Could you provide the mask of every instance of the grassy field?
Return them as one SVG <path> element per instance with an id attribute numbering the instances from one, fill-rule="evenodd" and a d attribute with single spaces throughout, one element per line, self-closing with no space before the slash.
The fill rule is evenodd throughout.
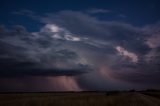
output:
<path id="1" fill-rule="evenodd" d="M 153 96 L 156 95 L 155 94 L 160 95 L 160 92 L 152 92 L 152 94 L 154 94 L 155 95 L 149 95 L 151 92 L 115 92 L 117 93 L 111 92 L 83 92 L 79 93 L 74 92 L 72 93 L 67 92 L 69 93 L 16 93 L 0 94 L 0 106 L 160 106 L 160 98 Z"/>

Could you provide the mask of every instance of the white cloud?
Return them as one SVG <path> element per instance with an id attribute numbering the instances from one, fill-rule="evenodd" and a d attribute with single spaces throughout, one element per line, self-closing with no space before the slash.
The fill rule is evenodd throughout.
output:
<path id="1" fill-rule="evenodd" d="M 51 32 L 56 33 L 60 31 L 61 29 L 61 28 L 54 24 L 47 24 L 42 30 L 42 31 L 46 31 L 46 30 Z"/>
<path id="2" fill-rule="evenodd" d="M 55 34 L 51 37 L 54 39 L 63 39 L 60 35 L 56 34 Z"/>
<path id="3" fill-rule="evenodd" d="M 70 41 L 77 42 L 77 41 L 81 41 L 81 38 L 77 36 L 76 36 L 68 31 L 67 29 L 60 27 L 55 24 L 49 24 L 45 25 L 45 27 L 41 29 L 41 32 L 44 32 L 50 35 L 52 35 L 50 36 L 54 39 L 58 39 Z"/>
<path id="4" fill-rule="evenodd" d="M 133 62 L 138 62 L 138 56 L 134 53 L 128 51 L 122 47 L 121 46 L 117 46 L 116 49 L 120 54 L 121 55 L 128 58 Z"/>
<path id="5" fill-rule="evenodd" d="M 80 41 L 82 40 L 78 37 L 76 37 L 68 34 L 64 36 L 66 40 L 73 41 Z"/>

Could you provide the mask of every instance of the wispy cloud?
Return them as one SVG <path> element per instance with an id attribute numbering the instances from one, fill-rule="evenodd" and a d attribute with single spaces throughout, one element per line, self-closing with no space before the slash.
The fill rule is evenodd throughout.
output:
<path id="1" fill-rule="evenodd" d="M 41 18 L 41 16 L 37 14 L 36 13 L 36 12 L 30 10 L 24 9 L 23 10 L 17 11 L 10 12 L 12 13 L 10 14 L 22 16 L 26 16 L 34 20 L 40 20 Z"/>
<path id="2" fill-rule="evenodd" d="M 87 12 L 91 14 L 95 14 L 104 13 L 109 13 L 114 11 L 107 9 L 94 8 L 90 8 L 92 9 L 88 9 Z"/>

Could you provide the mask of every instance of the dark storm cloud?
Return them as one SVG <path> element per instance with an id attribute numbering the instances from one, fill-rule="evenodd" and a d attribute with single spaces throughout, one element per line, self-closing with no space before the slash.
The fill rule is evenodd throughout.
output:
<path id="1" fill-rule="evenodd" d="M 158 75 L 160 75 L 159 69 L 158 65 L 154 65 L 154 64 L 158 64 L 159 59 L 158 54 L 158 52 L 154 53 L 156 52 L 159 46 L 159 41 L 158 43 L 159 35 L 159 29 L 157 24 L 152 25 L 148 25 L 148 27 L 137 27 L 132 25 L 128 23 L 112 21 L 111 22 L 107 21 L 100 21 L 99 19 L 90 16 L 81 12 L 69 11 L 62 11 L 55 14 L 49 14 L 45 17 L 42 18 L 42 22 L 47 23 L 53 23 L 65 28 L 75 35 L 82 38 L 87 38 L 90 40 L 81 40 L 86 43 L 86 48 L 88 48 L 87 44 L 93 46 L 97 47 L 90 50 L 94 50 L 95 54 L 93 54 L 93 58 L 96 58 L 94 61 L 91 55 L 87 57 L 88 61 L 91 60 L 93 61 L 89 62 L 92 64 L 96 64 L 96 59 L 100 62 L 96 67 L 100 67 L 102 66 L 100 65 L 105 63 L 111 68 L 110 73 L 112 73 L 114 78 L 126 80 L 126 81 L 140 83 L 140 82 L 145 83 L 152 84 L 153 81 L 156 85 L 157 84 L 159 83 L 159 79 Z M 146 59 L 150 57 L 151 54 L 152 56 L 152 62 L 155 61 L 153 65 L 152 64 L 147 62 Z M 123 54 L 118 54 L 120 53 L 114 51 L 118 46 L 122 49 L 121 53 Z M 86 84 L 89 85 L 93 82 L 91 80 L 90 84 Z M 111 52 L 108 54 L 107 50 Z M 153 59 L 154 55 L 155 56 L 157 57 Z M 156 35 L 156 39 L 154 38 Z M 101 51 L 103 52 L 101 55 Z M 116 70 L 115 68 L 111 67 L 116 67 Z M 98 58 L 95 57 L 99 57 L 99 60 Z M 112 49 L 107 49 L 110 48 Z M 98 50 L 100 51 L 95 51 Z M 129 61 L 132 60 L 134 61 Z M 137 63 L 132 63 L 135 62 Z M 91 87 L 94 88 L 96 87 Z"/>
<path id="2" fill-rule="evenodd" d="M 27 62 L 23 68 L 20 67 L 22 66 L 16 66 L 18 67 L 14 66 L 13 68 L 2 68 L 0 69 L 4 71 L 1 71 L 1 78 L 3 77 L 7 78 L 5 77 L 17 77 L 32 76 L 41 76 L 45 77 L 46 76 L 73 76 L 80 75 L 86 73 L 87 73 L 88 70 L 81 68 L 83 69 L 51 69 L 35 68 L 36 69 L 32 68 L 27 68 L 32 66 L 29 65 L 31 64 L 27 64 Z M 17 64 L 19 65 L 23 64 L 22 62 L 21 64 Z"/>
<path id="3" fill-rule="evenodd" d="M 136 88 L 142 88 L 146 86 L 160 87 L 159 84 L 160 67 L 158 66 L 159 60 L 159 27 L 155 24 L 142 27 L 137 27 L 125 22 L 109 21 L 103 21 L 82 12 L 74 11 L 61 11 L 53 14 L 51 13 L 46 14 L 43 16 L 38 16 L 39 20 L 46 25 L 37 32 L 27 32 L 25 28 L 21 26 L 17 26 L 14 30 L 10 32 L 6 31 L 2 26 L 1 31 L 0 44 L 1 46 L 0 59 L 3 60 L 0 66 L 9 71 L 0 71 L 4 75 L 9 73 L 10 68 L 5 68 L 9 66 L 14 67 L 10 75 L 20 74 L 19 75 L 69 75 L 79 75 L 74 80 L 79 87 L 86 90 L 106 90 L 117 89 L 118 86 L 120 90 L 121 89 L 127 89 L 135 87 Z M 153 39 L 156 35 L 157 39 Z M 22 68 L 23 72 L 19 72 Z"/>
<path id="4" fill-rule="evenodd" d="M 26 30 L 23 26 L 17 25 L 18 26 L 14 26 L 14 29 L 10 31 L 5 31 L 5 28 L 0 28 L 3 29 L 0 33 L 0 67 L 0 71 L 1 77 L 10 76 L 30 76 L 34 75 L 43 76 L 51 76 L 70 75 L 74 75 L 79 74 L 86 73 L 89 69 L 88 65 L 79 63 L 74 63 L 74 61 L 79 59 L 78 55 L 74 52 L 68 49 L 60 49 L 58 48 L 60 44 L 62 41 L 55 40 L 45 33 L 41 32 L 42 33 L 38 33 L 36 37 L 31 33 Z"/>

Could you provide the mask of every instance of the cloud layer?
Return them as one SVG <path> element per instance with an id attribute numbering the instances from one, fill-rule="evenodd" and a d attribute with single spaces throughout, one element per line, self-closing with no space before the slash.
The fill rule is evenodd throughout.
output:
<path id="1" fill-rule="evenodd" d="M 53 14 L 49 13 L 44 16 L 32 16 L 35 17 L 39 17 L 38 21 L 45 24 L 38 32 L 28 32 L 25 27 L 21 26 L 15 26 L 13 30 L 8 30 L 4 27 L 0 27 L 0 73 L 1 77 L 15 77 L 12 79 L 17 79 L 17 76 L 23 76 L 27 77 L 40 76 L 42 77 L 37 79 L 37 80 L 41 81 L 42 78 L 47 79 L 46 82 L 50 82 L 45 89 L 53 90 L 57 90 L 56 86 L 60 86 L 60 89 L 65 90 L 101 90 L 124 89 L 134 88 L 139 89 L 147 88 L 151 87 L 156 88 L 160 88 L 159 81 L 160 70 L 159 63 L 160 59 L 159 50 L 160 45 L 158 41 L 159 37 L 159 24 L 155 24 L 142 27 L 137 27 L 132 25 L 128 23 L 113 21 L 102 21 L 97 18 L 81 12 L 75 11 L 61 11 Z M 5 87 L 5 83 L 1 85 Z M 48 85 L 52 85 L 51 89 Z M 56 85 L 57 82 L 61 85 Z M 9 82 L 7 78 L 5 80 Z"/>

